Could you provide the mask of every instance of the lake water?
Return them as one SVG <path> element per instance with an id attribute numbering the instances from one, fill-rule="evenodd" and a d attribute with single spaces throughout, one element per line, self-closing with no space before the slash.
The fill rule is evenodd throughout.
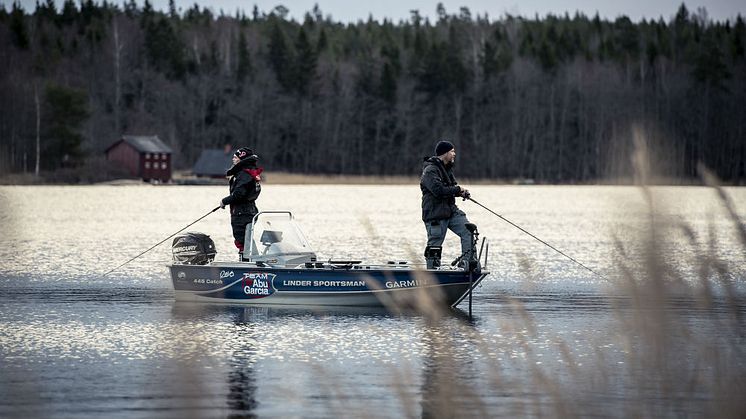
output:
<path id="1" fill-rule="evenodd" d="M 228 187 L 141 186 L 0 186 L 0 417 L 111 418 L 198 417 L 577 417 L 738 417 L 745 411 L 746 251 L 738 227 L 713 189 L 694 187 L 652 187 L 650 200 L 636 187 L 568 186 L 478 186 L 471 188 L 473 198 L 603 275 L 597 277 L 471 202 L 458 202 L 489 242 L 489 275 L 474 295 L 473 322 L 465 319 L 466 303 L 440 317 L 410 312 L 397 314 L 375 309 L 270 308 L 176 303 L 165 264 L 170 261 L 169 241 L 107 276 L 102 275 L 213 209 Z M 406 260 L 420 262 L 426 236 L 420 217 L 418 186 L 298 185 L 266 185 L 257 205 L 263 210 L 291 209 L 322 261 L 331 258 L 362 258 L 368 261 Z M 216 212 L 188 229 L 209 234 L 216 242 L 219 260 L 236 260 L 227 211 Z M 724 189 L 741 221 L 746 220 L 746 188 Z M 447 263 L 459 254 L 458 240 L 449 232 L 442 259 Z"/>

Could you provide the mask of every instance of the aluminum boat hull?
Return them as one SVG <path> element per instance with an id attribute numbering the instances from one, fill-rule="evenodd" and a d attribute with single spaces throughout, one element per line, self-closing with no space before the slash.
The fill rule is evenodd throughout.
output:
<path id="1" fill-rule="evenodd" d="M 226 263 L 214 262 L 206 265 L 188 265 L 174 264 L 169 266 L 177 300 L 240 304 L 280 305 L 359 306 L 365 307 L 386 306 L 390 302 L 409 305 L 425 295 L 440 303 L 455 306 L 486 276 L 487 272 L 470 272 L 460 269 L 418 270 L 408 266 L 374 266 L 356 265 L 344 267 L 327 266 L 319 268 L 299 267 L 290 268 L 259 266 L 253 263 Z"/>

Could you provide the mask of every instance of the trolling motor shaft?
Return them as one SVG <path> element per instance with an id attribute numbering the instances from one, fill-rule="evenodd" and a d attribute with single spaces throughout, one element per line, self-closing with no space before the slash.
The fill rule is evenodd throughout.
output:
<path id="1" fill-rule="evenodd" d="M 471 233 L 471 246 L 461 255 L 452 262 L 450 266 L 455 266 L 461 262 L 466 270 L 473 271 L 480 271 L 481 269 L 479 262 L 476 256 L 476 248 L 477 246 L 479 233 L 476 225 L 472 223 L 466 223 L 465 226 L 467 230 Z"/>

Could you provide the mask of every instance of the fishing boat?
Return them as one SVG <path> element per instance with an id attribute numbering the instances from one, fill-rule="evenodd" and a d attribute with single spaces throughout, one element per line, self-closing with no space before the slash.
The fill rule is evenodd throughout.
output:
<path id="1" fill-rule="evenodd" d="M 474 289 L 489 273 L 481 268 L 487 265 L 488 245 L 484 239 L 477 256 L 478 233 L 474 225 L 469 226 L 473 236 L 472 249 L 452 264 L 429 269 L 424 265 L 398 261 L 367 265 L 361 260 L 319 260 L 290 211 L 265 211 L 256 215 L 246 234 L 246 248 L 239 261 L 215 261 L 215 243 L 206 235 L 199 233 L 188 233 L 175 237 L 172 243 L 173 262 L 169 267 L 177 300 L 268 305 L 351 306 L 385 306 L 391 302 L 408 304 L 424 294 L 443 304 L 454 307 L 470 295 Z M 439 257 L 440 248 L 430 247 L 429 253 Z"/>

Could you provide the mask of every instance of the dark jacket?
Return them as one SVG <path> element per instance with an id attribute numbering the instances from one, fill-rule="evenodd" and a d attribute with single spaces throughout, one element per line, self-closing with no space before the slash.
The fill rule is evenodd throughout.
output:
<path id="1" fill-rule="evenodd" d="M 423 169 L 420 184 L 422 195 L 422 220 L 426 222 L 450 218 L 453 213 L 459 209 L 455 204 L 455 197 L 459 195 L 460 190 L 451 169 L 447 169 L 438 157 L 435 156 L 424 159 Z"/>
<path id="2" fill-rule="evenodd" d="M 221 200 L 224 205 L 230 205 L 230 209 L 231 215 L 255 215 L 258 211 L 255 202 L 261 192 L 260 175 L 263 169 L 257 167 L 258 158 L 255 154 L 242 160 L 228 170 L 226 174 L 231 177 L 229 185 L 230 194 Z"/>

